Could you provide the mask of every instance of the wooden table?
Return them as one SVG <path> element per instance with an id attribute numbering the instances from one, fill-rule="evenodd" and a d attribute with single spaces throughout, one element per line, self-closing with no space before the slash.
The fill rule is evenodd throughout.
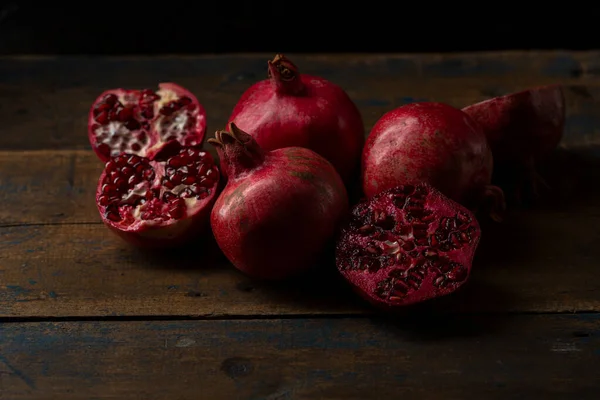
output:
<path id="1" fill-rule="evenodd" d="M 568 109 L 567 129 L 556 162 L 545 171 L 554 189 L 552 199 L 535 208 L 512 211 L 504 224 L 486 228 L 470 284 L 456 295 L 394 317 L 378 316 L 332 274 L 313 276 L 291 283 L 270 284 L 253 281 L 232 269 L 211 243 L 161 256 L 151 256 L 126 246 L 101 224 L 94 202 L 95 185 L 102 166 L 89 147 L 86 134 L 87 111 L 100 91 L 114 87 L 154 87 L 157 82 L 174 80 L 194 91 L 208 111 L 209 134 L 222 127 L 242 90 L 266 75 L 266 61 L 272 54 L 189 57 L 127 58 L 26 57 L 0 58 L 0 400 L 46 399 L 76 400 L 109 399 L 279 399 L 597 399 L 600 386 L 600 203 L 597 166 L 600 155 L 600 52 L 511 52 L 494 54 L 422 55 L 288 55 L 307 73 L 320 75 L 344 87 L 362 110 L 367 130 L 388 109 L 417 100 L 443 101 L 459 107 L 496 95 L 547 83 L 564 83 Z"/>

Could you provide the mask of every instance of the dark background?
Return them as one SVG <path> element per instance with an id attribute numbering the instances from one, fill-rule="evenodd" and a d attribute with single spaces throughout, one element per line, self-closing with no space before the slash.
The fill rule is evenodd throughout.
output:
<path id="1" fill-rule="evenodd" d="M 361 2 L 293 1 L 193 1 L 127 2 L 123 0 L 83 2 L 0 1 L 0 54 L 189 54 L 235 52 L 432 52 L 526 49 L 561 49 L 582 50 L 600 48 L 600 6 L 581 2 L 541 3 L 535 7 L 524 0 L 518 3 L 479 2 L 469 6 L 464 3 L 451 3 L 367 0 Z"/>

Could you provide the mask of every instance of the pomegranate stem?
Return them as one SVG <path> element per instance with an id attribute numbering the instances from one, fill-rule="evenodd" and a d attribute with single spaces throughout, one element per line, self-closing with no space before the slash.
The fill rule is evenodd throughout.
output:
<path id="1" fill-rule="evenodd" d="M 300 73 L 295 64 L 294 64 L 282 54 L 277 54 L 273 60 L 268 61 L 268 75 L 274 88 L 277 93 L 282 94 L 296 96 L 302 95 L 305 91 L 305 87 L 301 79 Z"/>

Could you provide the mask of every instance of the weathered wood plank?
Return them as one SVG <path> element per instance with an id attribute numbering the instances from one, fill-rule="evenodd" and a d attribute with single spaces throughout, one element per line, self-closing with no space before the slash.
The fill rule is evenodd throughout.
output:
<path id="1" fill-rule="evenodd" d="M 99 177 L 104 165 L 93 154 L 89 151 L 50 151 L 4 152 L 0 153 L 0 203 L 2 207 L 0 214 L 0 225 L 9 225 L 23 223 L 68 223 L 99 222 L 100 220 L 95 203 L 95 193 Z"/>
<path id="2" fill-rule="evenodd" d="M 430 315 L 428 320 L 313 319 L 161 322 L 129 322 L 16 323 L 0 325 L 0 388 L 3 398 L 14 400 L 60 399 L 65 400 L 134 399 L 285 399 L 302 400 L 331 399 L 358 400 L 387 398 L 448 400 L 471 398 L 498 399 L 596 399 L 600 384 L 597 371 L 600 367 L 600 317 L 596 315 L 557 315 L 553 316 L 526 316 L 442 318 Z"/>
<path id="3" fill-rule="evenodd" d="M 213 240 L 208 238 L 199 240 L 198 245 L 171 253 L 154 254 L 140 251 L 123 243 L 102 225 L 85 224 L 81 225 L 33 226 L 0 228 L 0 317 L 105 316 L 144 316 L 167 315 L 203 316 L 280 314 L 344 312 L 356 312 L 360 303 L 354 296 L 349 295 L 340 281 L 331 279 L 327 273 L 317 279 L 325 279 L 320 283 L 315 283 L 314 279 L 306 279 L 296 283 L 274 284 L 253 282 L 234 270 L 221 254 Z"/>
<path id="4" fill-rule="evenodd" d="M 370 311 L 347 288 L 338 277 L 331 262 L 324 262 L 318 268 L 321 274 L 287 283 L 273 284 L 254 282 L 236 271 L 228 264 L 210 239 L 202 239 L 192 248 L 164 255 L 144 253 L 129 247 L 100 224 L 44 225 L 0 227 L 0 316 L 26 317 L 69 316 L 176 315 L 193 316 L 355 313 Z M 450 313 L 493 312 L 528 312 L 600 310 L 600 280 L 596 260 L 600 259 L 600 231 L 599 195 L 590 200 L 582 199 L 571 207 L 521 211 L 515 211 L 504 224 L 496 226 L 484 226 L 484 234 L 470 285 L 455 296 L 440 300 L 434 307 Z"/>
<path id="5" fill-rule="evenodd" d="M 209 134 L 222 127 L 240 94 L 255 81 L 266 78 L 266 62 L 273 54 L 190 57 L 114 58 L 74 57 L 30 57 L 0 58 L 0 118 L 3 122 L 0 146 L 1 150 L 30 149 L 87 149 L 86 123 L 89 107 L 99 93 L 112 87 L 154 87 L 160 81 L 175 81 L 187 87 L 196 94 L 207 109 Z M 488 97 L 541 84 L 558 83 L 577 85 L 592 85 L 600 82 L 600 52 L 505 52 L 501 53 L 386 55 L 290 55 L 304 72 L 325 77 L 345 88 L 361 109 L 368 130 L 383 112 L 404 103 L 423 99 L 441 101 L 461 107 Z M 587 135 L 598 130 L 598 107 L 590 107 L 575 123 L 584 126 Z"/>

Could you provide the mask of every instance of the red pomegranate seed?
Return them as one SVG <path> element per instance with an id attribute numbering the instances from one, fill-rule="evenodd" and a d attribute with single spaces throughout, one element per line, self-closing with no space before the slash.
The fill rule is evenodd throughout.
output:
<path id="1" fill-rule="evenodd" d="M 172 157 L 167 161 L 167 165 L 171 167 L 178 168 L 184 166 L 185 164 L 183 161 L 180 157 Z"/>
<path id="2" fill-rule="evenodd" d="M 120 155 L 114 159 L 115 163 L 120 167 L 126 166 L 130 157 L 131 156 L 126 154 L 122 154 Z"/>
<path id="3" fill-rule="evenodd" d="M 103 101 L 107 104 L 111 105 L 111 106 L 116 104 L 118 101 L 118 97 L 114 94 L 106 94 L 108 95 L 104 96 Z"/>
<path id="4" fill-rule="evenodd" d="M 132 108 L 128 107 L 124 107 L 126 108 L 119 109 L 117 112 L 117 117 L 118 121 L 125 122 L 129 120 L 133 117 L 133 112 Z"/>
<path id="5" fill-rule="evenodd" d="M 134 186 L 140 182 L 141 182 L 141 178 L 137 175 L 131 175 L 128 180 L 128 184 L 132 186 Z"/>
<path id="6" fill-rule="evenodd" d="M 112 194 L 116 194 L 116 188 L 114 185 L 107 183 L 102 186 L 102 193 L 110 195 Z"/>
<path id="7" fill-rule="evenodd" d="M 182 173 L 179 171 L 177 171 L 170 179 L 171 183 L 177 185 L 181 183 L 184 177 Z"/>
<path id="8" fill-rule="evenodd" d="M 173 108 L 172 103 L 168 103 L 164 105 L 159 111 L 160 114 L 165 116 L 169 116 L 175 112 L 175 111 Z"/>
<path id="9" fill-rule="evenodd" d="M 170 190 L 174 189 L 174 188 L 176 185 L 170 181 L 165 179 L 163 182 L 163 186 L 164 186 Z"/>
<path id="10" fill-rule="evenodd" d="M 111 207 L 107 208 L 105 215 L 106 218 L 112 221 L 117 222 L 121 220 L 122 219 L 115 205 Z"/>
<path id="11" fill-rule="evenodd" d="M 138 131 L 140 132 L 136 132 L 135 135 L 134 135 L 137 140 L 143 144 L 146 144 L 148 139 L 147 136 L 147 134 L 143 131 Z"/>
<path id="12" fill-rule="evenodd" d="M 154 116 L 154 111 L 152 107 L 146 107 L 141 111 L 141 115 L 145 118 L 148 119 L 152 119 Z"/>
<path id="13" fill-rule="evenodd" d="M 109 116 L 107 111 L 101 111 L 96 117 L 96 122 L 97 122 L 102 125 L 104 125 L 108 123 L 109 121 Z"/>
<path id="14" fill-rule="evenodd" d="M 143 104 L 153 103 L 155 101 L 160 99 L 160 96 L 156 94 L 153 90 L 149 89 L 143 89 L 141 93 L 140 103 Z"/>
<path id="15" fill-rule="evenodd" d="M 118 109 L 111 109 L 108 113 L 108 117 L 109 121 L 117 121 L 118 119 L 117 117 Z"/>
<path id="16" fill-rule="evenodd" d="M 185 214 L 185 202 L 182 198 L 177 198 L 173 200 L 169 206 L 168 210 L 168 214 L 169 214 L 171 218 L 177 219 L 181 219 Z"/>
<path id="17" fill-rule="evenodd" d="M 120 176 L 114 180 L 114 184 L 117 188 L 122 189 L 126 187 L 127 183 L 127 181 L 123 178 Z"/>
<path id="18" fill-rule="evenodd" d="M 210 169 L 204 174 L 206 178 L 212 181 L 216 180 L 217 174 L 215 170 L 214 169 Z"/>
<path id="19" fill-rule="evenodd" d="M 210 169 L 210 168 L 211 167 L 206 164 L 200 164 L 200 166 L 198 170 L 198 175 L 202 176 L 206 176 L 206 175 Z"/>
<path id="20" fill-rule="evenodd" d="M 105 102 L 99 102 L 94 109 L 94 115 L 97 116 L 100 112 L 109 110 L 113 107 L 112 105 Z"/>
<path id="21" fill-rule="evenodd" d="M 125 127 L 129 130 L 135 130 L 140 129 L 141 125 L 140 124 L 137 120 L 133 119 L 129 119 L 126 123 L 125 121 Z"/>
<path id="22" fill-rule="evenodd" d="M 198 183 L 199 185 L 204 187 L 207 188 L 211 187 L 213 184 L 211 180 L 206 178 L 207 177 L 201 177 Z"/>
<path id="23" fill-rule="evenodd" d="M 111 150 L 109 146 L 107 144 L 103 143 L 97 146 L 97 152 L 107 157 L 110 157 Z"/>
<path id="24" fill-rule="evenodd" d="M 128 165 L 121 168 L 120 172 L 124 175 L 130 175 L 134 173 L 134 169 L 132 167 Z"/>
<path id="25" fill-rule="evenodd" d="M 151 169 L 146 169 L 143 174 L 144 178 L 148 180 L 153 180 L 155 175 L 154 171 Z"/>

